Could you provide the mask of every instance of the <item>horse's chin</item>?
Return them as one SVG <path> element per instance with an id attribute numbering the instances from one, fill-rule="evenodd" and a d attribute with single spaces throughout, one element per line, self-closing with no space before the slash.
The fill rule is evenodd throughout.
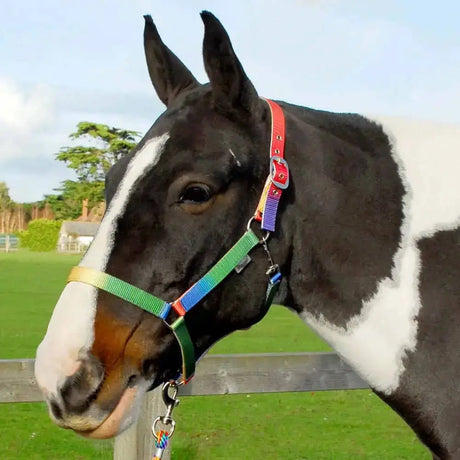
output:
<path id="1" fill-rule="evenodd" d="M 82 431 L 75 430 L 77 433 L 87 438 L 96 439 L 104 439 L 111 438 L 118 435 L 131 426 L 137 419 L 146 389 L 146 388 L 137 386 L 130 388 L 126 388 L 122 394 L 120 399 L 113 411 L 107 416 L 101 424 L 94 429 Z"/>

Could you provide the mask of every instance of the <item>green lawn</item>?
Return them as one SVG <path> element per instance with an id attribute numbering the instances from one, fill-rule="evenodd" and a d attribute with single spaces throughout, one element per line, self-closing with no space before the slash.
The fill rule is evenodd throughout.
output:
<path id="1" fill-rule="evenodd" d="M 359 391 L 253 395 L 235 395 L 183 398 L 181 405 L 175 412 L 177 428 L 173 444 L 173 460 L 244 459 L 256 460 L 268 458 L 279 459 L 408 459 L 427 460 L 431 458 L 407 426 L 369 390 Z M 35 350 L 45 331 L 49 316 L 63 286 L 70 267 L 78 261 L 78 257 L 20 251 L 16 253 L 0 253 L 0 358 L 18 358 L 33 357 Z M 55 427 L 49 420 L 43 404 L 0 404 L 0 459 L 110 459 L 112 455 L 111 441 L 98 442 L 85 440 L 72 433 Z M 248 331 L 236 333 L 214 346 L 213 353 L 324 351 L 329 348 L 283 307 L 273 307 L 267 317 L 259 324 Z"/>

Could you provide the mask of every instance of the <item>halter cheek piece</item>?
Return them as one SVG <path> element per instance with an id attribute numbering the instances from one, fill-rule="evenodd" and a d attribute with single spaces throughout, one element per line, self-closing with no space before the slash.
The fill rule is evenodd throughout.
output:
<path id="1" fill-rule="evenodd" d="M 169 303 L 133 285 L 106 273 L 81 266 L 74 267 L 71 271 L 67 282 L 81 282 L 105 291 L 133 304 L 163 320 L 166 325 L 172 330 L 180 346 L 182 357 L 182 370 L 181 383 L 187 383 L 194 375 L 196 360 L 194 348 L 184 319 L 185 315 L 235 269 L 239 273 L 250 260 L 248 254 L 255 246 L 262 244 L 268 256 L 271 265 L 267 273 L 269 279 L 266 297 L 267 308 L 271 303 L 281 280 L 281 274 L 277 265 L 273 263 L 267 245 L 267 241 L 270 235 L 275 229 L 275 224 L 278 206 L 283 190 L 289 186 L 289 171 L 287 163 L 284 159 L 285 131 L 285 121 L 283 112 L 280 106 L 271 100 L 265 99 L 271 110 L 271 121 L 270 172 L 266 182 L 254 216 L 249 220 L 247 230 L 231 249 L 200 279 L 178 298 L 173 302 Z M 260 222 L 262 230 L 266 231 L 265 236 L 261 239 L 249 228 L 254 220 Z M 171 324 L 166 321 L 171 308 L 180 316 Z"/>

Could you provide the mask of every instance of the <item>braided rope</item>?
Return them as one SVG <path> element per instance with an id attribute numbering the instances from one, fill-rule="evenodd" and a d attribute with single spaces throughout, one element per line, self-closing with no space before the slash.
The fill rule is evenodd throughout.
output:
<path id="1" fill-rule="evenodd" d="M 158 448 L 165 449 L 169 440 L 169 433 L 163 430 L 161 430 L 156 433 L 155 442 L 155 446 Z"/>
<path id="2" fill-rule="evenodd" d="M 169 439 L 169 433 L 163 430 L 159 430 L 155 435 L 154 441 L 155 443 L 156 450 L 153 457 L 152 456 L 152 460 L 161 460 L 162 457 L 165 449 L 166 449 Z"/>

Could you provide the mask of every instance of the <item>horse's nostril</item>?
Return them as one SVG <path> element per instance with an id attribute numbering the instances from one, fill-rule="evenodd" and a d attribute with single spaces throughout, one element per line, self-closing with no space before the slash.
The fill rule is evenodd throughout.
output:
<path id="1" fill-rule="evenodd" d="M 81 413 L 86 410 L 94 399 L 96 398 L 104 377 L 104 370 L 102 364 L 95 357 L 90 357 L 82 361 L 81 365 L 75 374 L 67 378 L 60 391 L 65 409 L 72 413 Z"/>
<path id="2" fill-rule="evenodd" d="M 155 361 L 152 359 L 145 359 L 142 365 L 142 375 L 146 377 L 150 377 L 154 373 L 155 369 Z"/>
<path id="3" fill-rule="evenodd" d="M 61 409 L 55 400 L 50 400 L 50 404 L 49 402 L 51 412 L 54 417 L 58 420 L 62 420 L 63 418 L 62 410 Z"/>
<path id="4" fill-rule="evenodd" d="M 137 384 L 138 378 L 140 376 L 136 375 L 131 375 L 128 379 L 127 386 L 128 388 L 132 388 Z"/>

